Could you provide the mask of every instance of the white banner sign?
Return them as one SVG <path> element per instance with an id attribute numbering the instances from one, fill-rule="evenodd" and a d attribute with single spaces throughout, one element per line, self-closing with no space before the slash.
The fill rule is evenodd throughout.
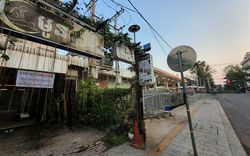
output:
<path id="1" fill-rule="evenodd" d="M 24 87 L 41 88 L 53 88 L 54 82 L 54 80 L 55 74 L 49 73 L 40 72 L 28 71 L 22 70 L 18 70 L 16 82 L 16 86 L 20 87 Z"/>
<path id="2" fill-rule="evenodd" d="M 140 58 L 139 65 L 139 80 L 141 85 L 146 84 L 152 84 L 154 83 L 154 79 L 153 64 L 153 60 L 152 55 L 148 54 L 146 54 Z"/>
<path id="3" fill-rule="evenodd" d="M 127 47 L 123 45 L 114 45 L 116 46 L 112 47 L 113 57 L 118 60 L 128 63 L 130 63 L 130 64 L 135 62 L 134 53 L 133 51 L 132 51 Z"/>

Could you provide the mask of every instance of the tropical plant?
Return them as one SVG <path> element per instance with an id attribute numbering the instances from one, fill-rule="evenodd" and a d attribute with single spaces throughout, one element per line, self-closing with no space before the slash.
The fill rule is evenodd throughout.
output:
<path id="1" fill-rule="evenodd" d="M 129 113 L 134 109 L 134 105 L 130 89 L 124 89 L 118 88 L 101 90 L 95 83 L 95 79 L 91 76 L 90 75 L 86 81 L 83 84 L 78 94 L 76 110 L 75 115 L 76 113 L 75 119 L 77 123 L 82 123 L 87 124 L 99 129 L 103 130 L 109 127 L 116 125 L 121 126 L 125 123 Z"/>
<path id="2" fill-rule="evenodd" d="M 199 85 L 206 85 L 207 89 L 208 87 L 209 82 L 212 87 L 214 85 L 214 81 L 212 75 L 214 72 L 215 74 L 215 70 L 208 65 L 205 61 L 197 61 L 192 69 L 190 70 L 191 74 L 195 75 L 196 76 L 197 74 L 199 81 Z"/>
<path id="3" fill-rule="evenodd" d="M 227 83 L 225 86 L 226 89 L 231 90 L 237 90 L 242 87 L 245 87 L 245 83 L 246 81 L 245 76 L 246 76 L 244 71 L 240 66 L 236 65 L 230 65 L 226 67 L 225 66 L 224 71 L 226 75 Z"/>
<path id="4" fill-rule="evenodd" d="M 8 61 L 9 60 L 9 56 L 4 53 L 5 52 L 0 51 L 0 58 L 5 59 L 3 60 Z"/>

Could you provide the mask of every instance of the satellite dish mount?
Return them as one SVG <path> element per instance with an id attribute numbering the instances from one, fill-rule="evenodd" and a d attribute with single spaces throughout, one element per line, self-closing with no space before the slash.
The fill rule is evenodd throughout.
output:
<path id="1" fill-rule="evenodd" d="M 168 65 L 173 71 L 180 72 L 183 91 L 183 99 L 185 106 L 186 104 L 186 108 L 189 124 L 189 126 L 191 138 L 194 154 L 194 156 L 198 156 L 196 147 L 194 135 L 193 130 L 192 121 L 190 112 L 189 105 L 187 101 L 187 96 L 185 83 L 184 76 L 183 72 L 193 67 L 196 61 L 196 59 L 197 57 L 195 52 L 194 49 L 188 46 L 181 46 L 174 48 L 169 54 L 167 60 Z"/>

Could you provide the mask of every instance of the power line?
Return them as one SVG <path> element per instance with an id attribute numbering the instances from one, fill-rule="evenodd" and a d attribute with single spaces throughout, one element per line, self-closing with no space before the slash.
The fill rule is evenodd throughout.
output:
<path id="1" fill-rule="evenodd" d="M 92 5 L 90 5 L 92 1 L 90 0 L 90 1 L 87 5 L 88 7 L 84 14 L 85 15 L 92 7 Z M 95 0 L 95 4 L 97 1 L 99 0 Z"/>
<path id="2" fill-rule="evenodd" d="M 126 26 L 131 23 L 131 19 L 132 19 L 130 12 L 125 8 L 124 10 L 128 13 L 129 17 L 129 22 L 126 23 L 124 22 L 125 27 Z M 122 18 L 123 18 L 123 17 L 122 16 Z M 125 21 L 125 20 L 124 19 L 124 21 Z"/>
<path id="3" fill-rule="evenodd" d="M 153 26 L 148 23 L 150 22 L 147 22 L 147 21 L 144 17 L 144 21 L 145 19 L 148 25 L 149 24 L 150 29 L 152 33 L 158 44 L 161 48 L 165 55 L 166 54 L 167 56 L 167 53 L 164 48 L 162 44 L 161 44 L 159 40 L 155 34 L 156 33 L 157 33 L 158 37 L 159 35 L 160 34 L 156 32 L 156 30 L 152 27 Z M 112 2 L 118 6 L 120 6 L 124 8 L 125 10 L 126 11 L 127 11 L 131 19 L 131 16 L 129 12 L 130 11 L 137 13 L 142 16 L 138 10 L 136 11 L 129 8 L 121 4 L 116 2 L 117 1 L 111 0 Z M 167 42 L 168 47 L 172 49 L 172 48 Z M 161 38 L 161 39 L 165 40 L 162 38 Z"/>
<path id="4" fill-rule="evenodd" d="M 228 62 L 228 63 L 215 64 L 209 65 L 211 66 L 222 66 L 224 65 L 237 64 L 241 62 Z"/>
<path id="5" fill-rule="evenodd" d="M 111 1 L 118 6 L 122 7 L 133 12 L 137 12 L 136 11 L 132 9 L 121 4 L 113 0 L 109 0 Z"/>
<path id="6" fill-rule="evenodd" d="M 139 11 L 133 4 L 130 0 L 127 1 L 131 4 L 131 5 L 141 17 L 149 26 L 161 39 L 170 49 L 173 49 L 171 45 L 170 47 L 170 44 L 158 33 L 155 29 L 148 21 Z"/>
<path id="7" fill-rule="evenodd" d="M 159 40 L 152 29 L 150 29 L 152 33 L 158 44 L 161 48 L 164 53 L 164 55 L 165 53 L 167 57 L 167 52 L 165 50 L 163 46 L 160 42 Z"/>
<path id="8" fill-rule="evenodd" d="M 117 10 L 109 5 L 105 0 L 102 0 L 106 6 L 117 12 Z"/>

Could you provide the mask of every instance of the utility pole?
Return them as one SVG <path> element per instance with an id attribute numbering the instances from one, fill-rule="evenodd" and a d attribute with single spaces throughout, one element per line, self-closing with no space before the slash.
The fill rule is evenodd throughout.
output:
<path id="1" fill-rule="evenodd" d="M 195 68 L 196 76 L 196 82 L 198 88 L 199 86 L 199 79 L 198 74 L 197 67 Z"/>
<path id="2" fill-rule="evenodd" d="M 91 12 L 92 18 L 95 22 L 96 21 L 95 14 L 95 0 L 91 0 L 91 5 L 92 5 L 91 9 L 92 11 Z"/>
<path id="3" fill-rule="evenodd" d="M 98 78 L 98 74 L 97 74 L 97 78 L 93 75 L 96 75 L 96 73 L 93 72 L 98 72 L 97 69 L 96 64 L 96 60 L 92 58 L 89 58 L 90 66 L 89 71 L 97 80 Z M 95 11 L 95 0 L 91 0 L 91 18 L 94 19 L 92 20 L 96 22 Z"/>
<path id="4" fill-rule="evenodd" d="M 119 61 L 117 60 L 115 60 L 115 65 L 116 79 L 116 86 L 118 86 L 120 82 L 119 83 L 120 79 L 120 73 L 119 69 L 120 71 L 119 65 Z M 115 34 L 118 35 L 117 24 L 117 22 L 119 14 L 117 15 L 116 15 L 114 19 L 115 25 Z"/>
<path id="5" fill-rule="evenodd" d="M 211 91 L 211 87 L 209 77 L 207 77 L 208 89 L 209 93 Z"/>

